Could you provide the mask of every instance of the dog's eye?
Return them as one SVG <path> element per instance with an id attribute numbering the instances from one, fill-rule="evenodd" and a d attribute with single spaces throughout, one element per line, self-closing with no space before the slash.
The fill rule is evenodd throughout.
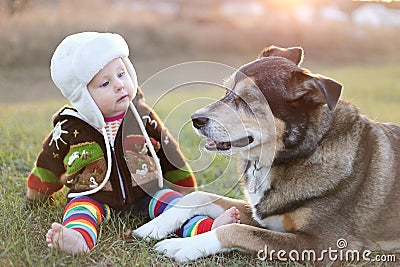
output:
<path id="1" fill-rule="evenodd" d="M 247 101 L 252 101 L 256 100 L 256 98 L 253 94 L 249 93 L 245 93 L 243 97 L 244 100 Z"/>

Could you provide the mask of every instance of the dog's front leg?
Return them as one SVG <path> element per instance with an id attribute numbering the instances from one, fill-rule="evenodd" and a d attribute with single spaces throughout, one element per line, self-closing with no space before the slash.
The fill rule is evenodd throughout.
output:
<path id="1" fill-rule="evenodd" d="M 247 225 L 239 224 L 228 224 L 220 227 L 212 231 L 195 236 L 186 238 L 175 238 L 163 240 L 155 245 L 156 250 L 177 261 L 183 262 L 218 253 L 228 251 L 234 249 L 238 249 L 256 253 L 267 246 L 276 251 L 283 249 L 289 249 L 299 243 L 307 243 L 306 240 L 301 241 L 295 234 L 274 232 L 269 230 Z"/>
<path id="2" fill-rule="evenodd" d="M 144 238 L 160 239 L 165 238 L 168 234 L 172 233 L 182 225 L 186 221 L 196 215 L 206 215 L 215 218 L 224 213 L 224 210 L 221 206 L 213 203 L 220 197 L 216 195 L 198 191 L 186 195 L 171 208 L 146 224 L 133 231 L 133 236 Z"/>
<path id="3" fill-rule="evenodd" d="M 155 245 L 154 249 L 179 262 L 183 262 L 197 259 L 198 258 L 215 254 L 219 252 L 229 251 L 231 248 L 224 248 L 219 240 L 217 232 L 218 228 L 217 229 L 198 235 L 192 237 L 182 238 L 177 238 L 167 239 L 160 242 Z"/>

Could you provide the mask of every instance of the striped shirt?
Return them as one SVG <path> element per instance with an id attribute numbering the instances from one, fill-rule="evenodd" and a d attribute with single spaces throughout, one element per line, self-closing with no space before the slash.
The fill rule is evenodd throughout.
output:
<path id="1" fill-rule="evenodd" d="M 109 140 L 112 147 L 114 148 L 114 143 L 117 132 L 120 126 L 125 113 L 123 113 L 121 114 L 113 117 L 107 118 L 105 118 L 105 122 L 106 124 L 105 128 L 107 133 L 107 136 Z"/>

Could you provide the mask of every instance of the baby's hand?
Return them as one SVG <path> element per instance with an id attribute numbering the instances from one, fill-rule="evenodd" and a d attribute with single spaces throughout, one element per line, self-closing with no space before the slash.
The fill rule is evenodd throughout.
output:
<path id="1" fill-rule="evenodd" d="M 28 188 L 25 200 L 25 204 L 27 208 L 33 208 L 39 205 L 46 203 L 50 203 L 54 201 L 52 197 L 44 194 L 42 194 L 34 190 Z"/>

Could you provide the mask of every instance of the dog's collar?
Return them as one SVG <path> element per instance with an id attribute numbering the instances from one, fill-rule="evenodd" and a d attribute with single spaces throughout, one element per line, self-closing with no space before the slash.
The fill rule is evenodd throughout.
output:
<path id="1" fill-rule="evenodd" d="M 252 174 L 252 178 L 250 179 L 248 189 L 250 193 L 255 193 L 257 190 L 260 184 L 261 173 L 261 169 L 262 167 L 259 161 L 260 160 L 256 160 L 252 162 L 253 168 Z"/>

